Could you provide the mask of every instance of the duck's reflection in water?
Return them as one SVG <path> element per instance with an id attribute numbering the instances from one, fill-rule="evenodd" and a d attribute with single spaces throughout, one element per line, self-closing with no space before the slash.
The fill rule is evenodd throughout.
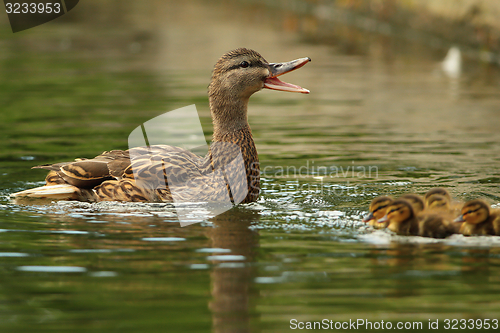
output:
<path id="1" fill-rule="evenodd" d="M 254 332 L 250 321 L 258 315 L 253 307 L 257 293 L 252 288 L 255 266 L 251 264 L 254 260 L 259 241 L 258 232 L 249 228 L 252 222 L 259 221 L 259 212 L 239 208 L 235 208 L 212 219 L 213 227 L 206 232 L 210 240 L 212 248 L 228 249 L 227 257 L 215 255 L 213 261 L 214 267 L 211 273 L 211 291 L 213 299 L 209 303 L 209 307 L 212 312 L 213 322 L 213 331 L 217 333 L 238 332 Z"/>

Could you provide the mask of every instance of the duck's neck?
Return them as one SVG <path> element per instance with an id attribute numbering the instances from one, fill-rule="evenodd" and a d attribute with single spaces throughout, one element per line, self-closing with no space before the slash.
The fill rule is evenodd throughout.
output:
<path id="1" fill-rule="evenodd" d="M 216 141 L 218 136 L 228 133 L 234 133 L 249 127 L 247 116 L 248 99 L 243 100 L 239 99 L 223 98 L 225 97 L 219 95 L 217 96 L 210 96 L 209 101 L 214 130 L 213 140 Z"/>
<path id="2" fill-rule="evenodd" d="M 247 118 L 247 111 L 248 99 L 244 100 L 233 100 L 229 98 L 214 98 L 214 96 L 210 96 L 210 106 L 214 129 L 212 142 L 212 145 L 222 142 L 232 143 L 238 146 L 241 151 L 245 167 L 248 189 L 248 193 L 243 201 L 243 203 L 256 201 L 259 195 L 260 189 L 260 171 L 258 155 L 253 139 L 252 133 Z"/>

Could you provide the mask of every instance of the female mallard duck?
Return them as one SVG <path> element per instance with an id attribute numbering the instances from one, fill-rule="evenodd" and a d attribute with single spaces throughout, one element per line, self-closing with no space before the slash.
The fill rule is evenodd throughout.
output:
<path id="1" fill-rule="evenodd" d="M 386 215 L 387 208 L 394 200 L 390 197 L 386 196 L 380 196 L 373 199 L 369 207 L 369 214 L 364 217 L 363 222 L 367 223 L 371 226 L 378 229 L 387 227 L 385 223 L 379 223 L 378 220 L 382 218 Z"/>
<path id="2" fill-rule="evenodd" d="M 491 211 L 489 206 L 486 202 L 476 199 L 465 203 L 461 211 L 462 215 L 455 220 L 457 222 L 463 222 L 460 228 L 460 233 L 466 236 L 477 235 L 500 235 L 500 211 Z"/>
<path id="3" fill-rule="evenodd" d="M 207 155 L 202 157 L 181 148 L 165 145 L 132 148 L 126 151 L 116 150 L 105 152 L 92 159 L 79 159 L 75 161 L 35 167 L 50 170 L 45 186 L 12 194 L 16 198 L 25 197 L 90 201 L 134 201 L 141 202 L 160 201 L 169 202 L 173 200 L 170 188 L 172 184 L 176 185 L 176 201 L 216 201 L 229 195 L 233 201 L 238 194 L 245 193 L 237 202 L 252 202 L 257 200 L 260 190 L 260 172 L 257 152 L 247 118 L 247 107 L 250 96 L 263 88 L 293 92 L 310 93 L 307 89 L 280 81 L 277 77 L 301 67 L 311 60 L 307 57 L 284 63 L 269 63 L 258 53 L 250 49 L 240 48 L 224 54 L 216 63 L 208 90 L 211 114 L 214 128 L 212 144 Z M 243 157 L 244 169 L 235 170 L 231 169 L 231 162 L 239 153 Z M 227 181 L 233 179 L 245 180 L 246 180 L 230 186 Z M 214 186 L 220 183 L 224 186 Z"/>

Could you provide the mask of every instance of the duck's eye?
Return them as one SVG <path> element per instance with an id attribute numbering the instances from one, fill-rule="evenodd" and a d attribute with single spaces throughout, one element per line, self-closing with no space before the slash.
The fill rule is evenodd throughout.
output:
<path id="1" fill-rule="evenodd" d="M 480 208 L 473 210 L 469 210 L 465 213 L 462 215 L 467 215 L 478 211 Z"/>
<path id="2" fill-rule="evenodd" d="M 246 68 L 249 67 L 250 64 L 246 61 L 242 61 L 239 66 L 242 68 Z"/>
<path id="3" fill-rule="evenodd" d="M 373 213 L 374 212 L 380 211 L 379 210 L 387 207 L 387 205 L 383 206 L 380 206 L 375 209 L 374 209 Z"/>

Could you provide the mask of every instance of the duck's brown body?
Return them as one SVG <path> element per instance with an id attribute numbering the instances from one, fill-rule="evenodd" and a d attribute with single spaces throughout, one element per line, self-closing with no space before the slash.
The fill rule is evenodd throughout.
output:
<path id="1" fill-rule="evenodd" d="M 209 100 L 214 129 L 213 140 L 207 155 L 202 157 L 181 148 L 165 145 L 132 148 L 126 151 L 116 150 L 105 152 L 92 159 L 79 159 L 74 162 L 60 163 L 35 167 L 50 170 L 46 180 L 46 186 L 13 194 L 17 199 L 22 197 L 63 199 L 89 201 L 134 201 L 138 202 L 205 201 L 224 201 L 229 196 L 233 202 L 252 202 L 257 200 L 260 190 L 260 172 L 258 155 L 247 118 L 247 107 L 250 96 L 263 88 L 305 93 L 310 92 L 300 87 L 280 81 L 277 76 L 301 67 L 311 59 L 303 58 L 285 63 L 275 64 L 269 63 L 258 53 L 252 50 L 242 48 L 224 54 L 215 65 L 209 89 Z M 244 167 L 232 161 L 243 160 Z"/>

